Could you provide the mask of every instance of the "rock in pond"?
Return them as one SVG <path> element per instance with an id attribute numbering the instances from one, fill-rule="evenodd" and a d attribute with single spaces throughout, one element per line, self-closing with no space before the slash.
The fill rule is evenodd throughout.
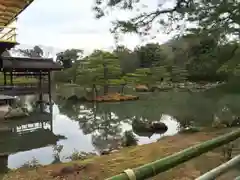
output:
<path id="1" fill-rule="evenodd" d="M 132 126 L 134 133 L 140 136 L 142 136 L 151 137 L 154 133 L 158 133 L 160 134 L 165 133 L 168 129 L 167 125 L 161 122 L 144 122 L 136 120 L 134 120 L 132 124 Z"/>
<path id="2" fill-rule="evenodd" d="M 168 129 L 167 125 L 161 122 L 153 122 L 150 127 L 151 127 L 152 131 L 155 132 L 164 132 L 168 130 Z"/>
<path id="3" fill-rule="evenodd" d="M 137 85 L 135 88 L 136 92 L 149 92 L 149 88 L 145 85 Z"/>

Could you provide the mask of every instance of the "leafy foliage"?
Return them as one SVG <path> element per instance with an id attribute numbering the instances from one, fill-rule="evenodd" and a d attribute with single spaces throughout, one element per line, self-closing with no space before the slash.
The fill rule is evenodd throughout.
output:
<path id="1" fill-rule="evenodd" d="M 87 68 L 79 73 L 77 79 L 78 77 L 78 83 L 79 83 L 86 86 L 91 86 L 95 89 L 96 85 L 100 85 L 104 86 L 104 93 L 108 93 L 108 86 L 110 85 L 114 85 L 123 82 L 120 80 L 121 72 L 122 74 L 118 58 L 114 54 L 107 52 L 96 50 L 91 55 L 86 58 L 86 62 Z"/>
<path id="2" fill-rule="evenodd" d="M 64 68 L 68 68 L 72 67 L 73 62 L 74 63 L 81 58 L 82 54 L 83 54 L 83 50 L 75 49 L 67 49 L 66 51 L 58 53 L 57 56 L 57 61 L 61 63 L 62 64 Z"/>
<path id="3" fill-rule="evenodd" d="M 117 20 L 114 22 L 113 31 L 116 32 L 135 32 L 143 35 L 147 35 L 154 26 L 157 30 L 163 28 L 169 30 L 182 30 L 183 22 L 189 22 L 196 25 L 194 28 L 188 29 L 184 29 L 197 33 L 203 32 L 212 34 L 214 37 L 224 39 L 229 35 L 239 36 L 239 29 L 240 21 L 239 4 L 237 0 L 228 0 L 230 1 L 222 0 L 179 0 L 168 2 L 170 1 L 157 1 L 154 8 L 149 8 L 153 6 L 152 2 L 148 1 L 148 2 L 141 0 L 96 0 L 94 10 L 98 19 L 106 15 L 110 10 L 115 9 L 128 10 L 136 12 L 137 15 L 126 20 Z M 147 7 L 140 10 L 139 11 L 140 7 Z M 173 6 L 169 6 L 170 3 Z"/>
<path id="4" fill-rule="evenodd" d="M 104 93 L 108 93 L 109 86 L 122 86 L 121 94 L 126 86 L 145 85 L 149 88 L 152 86 L 167 84 L 184 82 L 185 81 L 227 81 L 230 77 L 239 75 L 239 68 L 240 66 L 238 62 L 239 52 L 239 44 L 235 42 L 224 44 L 220 44 L 215 37 L 204 34 L 190 34 L 181 37 L 175 38 L 164 44 L 147 44 L 144 46 L 137 47 L 132 51 L 123 46 L 119 46 L 112 52 L 96 50 L 88 56 L 80 59 L 73 62 L 72 67 L 64 70 L 59 76 L 55 76 L 62 82 L 71 82 L 79 84 L 84 87 L 91 88 L 97 93 L 97 87 L 103 87 Z"/>
<path id="5" fill-rule="evenodd" d="M 138 140 L 135 135 L 134 135 L 132 131 L 125 131 L 124 133 L 123 142 L 123 146 L 125 146 L 125 147 L 137 145 Z"/>
<path id="6" fill-rule="evenodd" d="M 184 61 L 187 67 L 181 67 L 182 70 L 188 68 L 189 72 L 194 79 L 199 79 L 199 76 L 204 77 L 207 79 L 215 79 L 219 78 L 219 75 L 223 78 L 235 71 L 233 67 L 237 67 L 238 62 L 235 60 L 238 58 L 224 58 L 225 63 L 219 63 L 218 58 L 223 58 L 219 54 L 219 46 L 223 46 L 232 41 L 239 44 L 240 10 L 239 2 L 236 0 L 190 0 L 162 1 L 153 2 L 141 0 L 96 0 L 94 10 L 98 19 L 108 14 L 110 10 L 134 11 L 135 16 L 123 20 L 119 19 L 114 21 L 112 31 L 117 36 L 121 33 L 125 33 L 132 32 L 137 33 L 143 36 L 150 35 L 154 37 L 160 30 L 164 30 L 168 33 L 173 31 L 178 32 L 177 37 L 183 39 L 182 35 L 187 34 L 187 40 L 184 36 L 184 40 L 190 41 L 191 46 L 184 50 L 188 54 L 183 54 L 179 50 L 174 52 L 188 59 L 188 62 Z M 155 52 L 157 46 L 151 45 L 151 48 L 147 45 L 138 49 L 140 57 L 139 57 L 142 67 L 150 67 L 151 62 L 155 60 L 157 55 L 163 55 Z M 147 52 L 149 58 L 146 62 L 144 56 L 147 54 L 143 52 Z M 220 67 L 220 74 L 216 75 L 216 73 Z M 223 65 L 222 67 L 218 65 Z"/>
<path id="7" fill-rule="evenodd" d="M 18 50 L 23 56 L 30 57 L 36 57 L 34 58 L 42 57 L 44 53 L 42 49 L 38 46 L 34 46 L 33 49 L 18 49 Z"/>

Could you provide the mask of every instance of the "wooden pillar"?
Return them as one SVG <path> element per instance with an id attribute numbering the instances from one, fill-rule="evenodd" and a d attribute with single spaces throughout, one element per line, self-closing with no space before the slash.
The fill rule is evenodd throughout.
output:
<path id="1" fill-rule="evenodd" d="M 53 131 L 53 103 L 50 103 L 49 109 L 50 111 L 50 117 L 51 115 L 50 122 L 50 130 Z"/>
<path id="2" fill-rule="evenodd" d="M 9 168 L 8 170 L 8 154 L 6 153 L 7 154 L 2 154 L 0 157 L 0 173 L 2 174 L 6 174 L 4 173 L 8 172 Z"/>
<path id="3" fill-rule="evenodd" d="M 51 73 L 52 72 L 48 71 L 48 87 L 49 101 L 50 105 L 52 102 L 51 89 Z"/>
<path id="4" fill-rule="evenodd" d="M 53 105 L 52 101 L 51 86 L 51 73 L 52 72 L 48 71 L 48 86 L 49 100 L 49 107 L 51 119 L 50 120 L 50 130 L 53 131 L 53 115 L 52 117 L 53 111 Z"/>
<path id="5" fill-rule="evenodd" d="M 4 85 L 6 85 L 7 84 L 6 73 L 4 70 Z"/>
<path id="6" fill-rule="evenodd" d="M 12 87 L 13 85 L 13 72 L 11 70 L 10 75 L 10 83 Z"/>
<path id="7" fill-rule="evenodd" d="M 39 75 L 39 99 L 40 107 L 40 111 L 43 112 L 43 97 L 42 82 L 42 73 L 40 70 Z"/>

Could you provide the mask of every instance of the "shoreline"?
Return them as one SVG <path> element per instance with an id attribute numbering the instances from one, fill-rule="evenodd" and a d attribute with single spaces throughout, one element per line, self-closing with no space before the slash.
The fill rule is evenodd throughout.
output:
<path id="1" fill-rule="evenodd" d="M 128 168 L 133 168 L 167 156 L 178 151 L 199 143 L 213 138 L 233 130 L 230 128 L 225 128 L 218 130 L 213 128 L 201 132 L 191 133 L 182 133 L 172 136 L 167 136 L 154 143 L 136 146 L 127 147 L 115 152 L 113 152 L 108 155 L 97 156 L 84 160 L 73 161 L 69 162 L 43 166 L 33 169 L 19 169 L 13 170 L 4 176 L 3 180 L 24 179 L 34 180 L 55 179 L 58 175 L 64 177 L 71 180 L 71 176 L 76 175 L 75 171 L 69 174 L 64 173 L 64 169 L 68 168 L 70 169 L 77 165 L 83 167 L 84 167 L 77 175 L 80 179 L 82 178 L 103 179 L 117 174 Z M 205 154 L 179 166 L 178 168 L 173 168 L 170 172 L 162 173 L 160 177 L 166 180 L 186 178 L 192 179 L 199 176 L 201 172 L 205 172 L 217 166 L 222 163 L 221 157 L 222 159 L 221 151 L 217 150 Z M 206 157 L 209 161 L 208 167 L 206 167 Z M 184 171 L 188 171 L 188 175 Z"/>

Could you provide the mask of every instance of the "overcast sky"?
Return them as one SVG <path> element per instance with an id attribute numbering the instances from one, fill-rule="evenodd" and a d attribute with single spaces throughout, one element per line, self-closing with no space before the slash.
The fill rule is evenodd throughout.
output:
<path id="1" fill-rule="evenodd" d="M 94 49 L 110 49 L 114 47 L 114 43 L 113 36 L 109 33 L 109 29 L 111 26 L 111 21 L 116 18 L 122 18 L 126 19 L 134 13 L 116 12 L 110 16 L 101 20 L 97 20 L 94 18 L 94 14 L 92 10 L 93 0 L 35 0 L 19 17 L 17 25 L 18 29 L 18 39 L 19 43 L 30 45 L 44 45 L 62 49 L 71 48 L 78 48 L 83 49 L 88 52 Z M 127 47 L 132 48 L 143 42 L 135 35 L 127 35 L 122 41 Z M 159 33 L 154 41 L 158 41 L 160 43 L 166 42 L 170 37 L 161 33 Z M 149 9 L 152 7 L 156 7 L 156 3 L 160 0 L 152 0 Z"/>

